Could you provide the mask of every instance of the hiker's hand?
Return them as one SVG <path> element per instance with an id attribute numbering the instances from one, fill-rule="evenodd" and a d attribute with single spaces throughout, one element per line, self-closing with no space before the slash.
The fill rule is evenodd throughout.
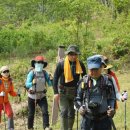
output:
<path id="1" fill-rule="evenodd" d="M 4 96 L 3 97 L 5 96 L 5 92 L 3 90 L 1 93 L 0 91 L 0 96 Z"/>
<path id="2" fill-rule="evenodd" d="M 122 94 L 122 99 L 121 97 L 122 101 L 124 101 L 128 99 L 128 95 L 127 91 L 124 91 Z"/>
<path id="3" fill-rule="evenodd" d="M 51 73 L 49 75 L 50 80 L 53 80 L 53 77 Z"/>
<path id="4" fill-rule="evenodd" d="M 55 94 L 54 97 L 54 99 L 59 99 L 59 94 Z"/>
<path id="5" fill-rule="evenodd" d="M 85 115 L 86 111 L 85 107 L 83 106 L 82 105 L 79 109 L 79 112 L 82 116 Z"/>
<path id="6" fill-rule="evenodd" d="M 36 83 L 36 79 L 33 79 L 32 84 L 35 85 Z"/>
<path id="7" fill-rule="evenodd" d="M 107 114 L 109 117 L 113 117 L 115 113 L 115 110 L 109 106 L 108 107 Z"/>

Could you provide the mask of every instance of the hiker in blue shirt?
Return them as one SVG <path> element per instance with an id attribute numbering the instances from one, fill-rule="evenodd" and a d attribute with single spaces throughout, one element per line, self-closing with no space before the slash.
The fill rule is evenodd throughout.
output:
<path id="1" fill-rule="evenodd" d="M 45 61 L 43 56 L 38 56 L 33 60 L 31 62 L 32 69 L 29 72 L 27 76 L 26 85 L 27 90 L 28 88 L 28 111 L 29 109 L 28 118 L 28 128 L 29 130 L 33 130 L 34 120 L 35 111 L 37 103 L 40 107 L 42 112 L 43 122 L 43 128 L 46 130 L 51 130 L 51 128 L 49 128 L 49 119 L 48 108 L 48 104 L 46 96 L 47 89 L 46 88 L 46 84 L 47 82 L 48 86 L 52 86 L 52 81 L 51 81 L 48 73 L 44 70 L 42 69 L 45 68 L 47 66 L 47 62 Z"/>

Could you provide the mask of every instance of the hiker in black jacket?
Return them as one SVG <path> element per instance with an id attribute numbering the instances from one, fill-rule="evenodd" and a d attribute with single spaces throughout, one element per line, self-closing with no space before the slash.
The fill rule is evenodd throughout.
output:
<path id="1" fill-rule="evenodd" d="M 54 98 L 58 100 L 59 99 L 60 99 L 60 103 L 61 117 L 61 130 L 72 130 L 73 128 L 74 121 L 75 115 L 74 104 L 74 100 L 76 93 L 77 88 L 77 84 L 80 78 L 80 76 L 84 76 L 86 74 L 86 70 L 84 65 L 80 60 L 79 62 L 78 55 L 81 53 L 76 45 L 70 45 L 65 53 L 66 55 L 65 59 L 59 62 L 57 65 L 54 75 L 53 85 L 54 93 Z"/>

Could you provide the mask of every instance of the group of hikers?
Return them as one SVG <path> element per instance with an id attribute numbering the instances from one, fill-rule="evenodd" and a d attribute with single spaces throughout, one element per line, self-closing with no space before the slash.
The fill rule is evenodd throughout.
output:
<path id="1" fill-rule="evenodd" d="M 34 120 L 36 105 L 40 106 L 42 112 L 43 124 L 43 130 L 52 130 L 49 123 L 48 100 L 47 102 L 46 92 L 47 94 L 46 83 L 49 86 L 53 86 L 54 94 L 54 99 L 59 103 L 60 115 L 60 130 L 73 130 L 73 127 L 75 119 L 75 111 L 79 112 L 81 116 L 80 127 L 81 130 L 112 130 L 113 118 L 117 108 L 117 100 L 122 101 L 126 101 L 128 96 L 125 90 L 122 95 L 120 92 L 120 88 L 117 77 L 116 77 L 115 73 L 111 70 L 112 66 L 108 64 L 108 58 L 104 56 L 100 55 L 94 55 L 87 58 L 87 62 L 88 73 L 86 73 L 86 68 L 83 62 L 80 61 L 79 56 L 81 54 L 78 47 L 75 45 L 70 45 L 65 53 L 65 57 L 57 63 L 53 78 L 49 74 L 45 69 L 48 64 L 43 56 L 36 56 L 31 62 L 31 67 L 32 67 L 28 73 L 26 81 L 26 86 L 28 93 L 28 130 L 34 130 Z M 10 75 L 8 66 L 2 66 L 0 70 L 0 123 L 1 121 L 1 111 L 4 110 L 8 117 L 8 130 L 14 130 L 13 113 L 10 103 L 8 99 L 8 93 L 12 96 L 20 96 L 19 91 L 15 93 L 12 81 Z"/>

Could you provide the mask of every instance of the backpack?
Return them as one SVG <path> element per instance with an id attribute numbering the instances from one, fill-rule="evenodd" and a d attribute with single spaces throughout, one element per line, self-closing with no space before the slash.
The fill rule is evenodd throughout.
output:
<path id="1" fill-rule="evenodd" d="M 32 81 L 34 79 L 36 75 L 35 74 L 34 68 L 32 66 L 28 71 L 26 77 L 27 77 L 28 74 L 32 71 L 33 71 L 33 78 Z M 48 84 L 46 83 L 47 81 L 47 74 L 45 70 L 42 70 L 43 73 L 45 78 L 45 86 Z M 30 89 L 26 87 L 26 83 L 25 83 L 24 87 L 25 91 L 25 92 L 29 90 Z M 26 82 L 26 78 L 25 80 L 25 82 Z"/>
<path id="2" fill-rule="evenodd" d="M 105 90 L 107 95 L 111 94 L 113 88 L 112 87 L 110 83 L 109 85 L 109 81 L 113 81 L 110 79 L 112 78 L 107 75 L 102 75 L 101 79 L 101 83 L 100 88 L 102 94 L 103 90 L 104 92 Z M 85 101 L 86 95 L 85 91 L 89 89 L 91 87 L 91 83 L 90 76 L 89 75 L 86 75 L 83 77 L 84 78 L 79 81 L 79 84 L 82 84 L 80 85 L 82 90 L 83 90 L 83 101 L 84 99 Z M 89 97 L 90 95 L 90 90 L 88 95 Z"/>

